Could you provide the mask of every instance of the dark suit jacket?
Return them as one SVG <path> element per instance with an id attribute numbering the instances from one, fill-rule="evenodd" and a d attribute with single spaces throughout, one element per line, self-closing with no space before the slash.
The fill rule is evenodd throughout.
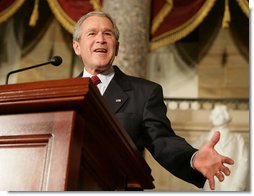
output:
<path id="1" fill-rule="evenodd" d="M 176 135 L 171 127 L 170 122 L 166 115 L 167 109 L 164 103 L 162 88 L 159 84 L 143 79 L 124 74 L 117 66 L 113 66 L 115 71 L 115 75 L 106 90 L 103 96 L 121 123 L 140 151 L 146 148 L 150 151 L 154 158 L 165 168 L 174 175 L 199 187 L 203 187 L 206 179 L 203 175 L 191 168 L 190 163 L 191 156 L 197 151 L 182 138 Z"/>

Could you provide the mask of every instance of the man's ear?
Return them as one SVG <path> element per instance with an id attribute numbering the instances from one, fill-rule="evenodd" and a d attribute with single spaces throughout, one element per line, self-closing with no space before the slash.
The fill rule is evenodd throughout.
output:
<path id="1" fill-rule="evenodd" d="M 116 49 L 115 56 L 119 55 L 118 54 L 119 48 L 119 44 L 120 44 L 118 40 L 116 44 Z"/>
<path id="2" fill-rule="evenodd" d="M 75 52 L 75 54 L 79 56 L 80 54 L 80 46 L 79 42 L 75 41 L 73 41 L 73 48 Z"/>

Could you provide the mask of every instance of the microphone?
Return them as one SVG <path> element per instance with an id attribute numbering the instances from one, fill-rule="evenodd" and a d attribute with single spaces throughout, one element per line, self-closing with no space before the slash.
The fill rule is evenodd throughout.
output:
<path id="1" fill-rule="evenodd" d="M 28 67 L 27 67 L 20 69 L 9 72 L 6 77 L 6 81 L 5 84 L 8 84 L 8 80 L 10 75 L 14 73 L 20 72 L 30 69 L 45 65 L 50 64 L 51 64 L 55 66 L 59 66 L 62 62 L 62 58 L 59 56 L 55 56 L 53 57 L 47 62 L 35 65 Z"/>

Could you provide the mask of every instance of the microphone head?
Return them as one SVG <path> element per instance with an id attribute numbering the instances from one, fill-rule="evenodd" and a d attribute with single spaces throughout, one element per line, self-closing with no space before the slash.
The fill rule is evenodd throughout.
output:
<path id="1" fill-rule="evenodd" d="M 50 63 L 55 66 L 59 66 L 62 62 L 62 58 L 59 56 L 55 56 L 50 59 Z"/>

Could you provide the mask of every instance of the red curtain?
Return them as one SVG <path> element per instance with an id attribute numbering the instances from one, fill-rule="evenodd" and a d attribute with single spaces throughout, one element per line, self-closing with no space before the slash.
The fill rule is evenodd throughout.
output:
<path id="1" fill-rule="evenodd" d="M 24 0 L 1 0 L 0 3 L 0 23 L 3 22 L 4 22 L 10 18 L 22 5 L 24 2 Z"/>
<path id="2" fill-rule="evenodd" d="M 57 1 L 59 5 L 66 15 L 68 15 L 73 21 L 77 21 L 84 13 L 88 13 L 90 11 L 95 10 L 89 1 L 90 0 L 78 0 L 74 1 L 66 0 L 57 0 Z"/>
<path id="3" fill-rule="evenodd" d="M 216 0 L 162 0 L 158 1 L 153 1 L 152 4 L 153 9 L 152 10 L 152 20 L 151 43 L 151 48 L 152 50 L 165 45 L 172 43 L 181 39 L 193 31 L 204 19 L 213 6 Z"/>
<path id="4" fill-rule="evenodd" d="M 83 15 L 91 11 L 96 10 L 100 10 L 102 6 L 102 0 L 48 0 L 48 3 L 52 11 L 60 23 L 62 24 L 65 29 L 71 33 L 74 25 L 77 20 Z"/>
<path id="5" fill-rule="evenodd" d="M 1 12 L 6 9 L 10 7 L 13 3 L 15 0 L 11 0 L 7 1 L 0 1 L 0 12 Z"/>
<path id="6" fill-rule="evenodd" d="M 171 31 L 175 30 L 180 27 L 187 23 L 190 20 L 197 15 L 197 14 L 204 5 L 206 1 L 207 0 L 176 0 L 172 1 L 172 5 L 171 11 L 168 12 L 164 17 L 164 18 L 159 27 L 152 35 L 153 39 L 164 34 Z M 152 7 L 154 8 L 152 11 L 152 20 L 158 15 L 163 8 L 163 7 L 167 5 L 168 0 L 160 0 L 159 2 L 155 1 L 153 1 Z"/>
<path id="7" fill-rule="evenodd" d="M 151 48 L 152 50 L 177 41 L 188 35 L 190 33 L 203 21 L 217 0 L 152 0 L 151 23 Z M 100 10 L 103 4 L 103 0 L 47 0 L 48 3 L 55 16 L 60 23 L 68 32 L 72 33 L 73 27 L 76 21 L 84 14 L 93 10 Z M 3 22 L 13 15 L 21 6 L 25 0 L 0 0 L 0 23 Z M 243 12 L 247 15 L 249 14 L 248 0 L 234 0 L 237 1 Z M 35 4 L 40 5 L 40 1 L 34 0 Z M 225 2 L 233 0 L 224 0 Z"/>

